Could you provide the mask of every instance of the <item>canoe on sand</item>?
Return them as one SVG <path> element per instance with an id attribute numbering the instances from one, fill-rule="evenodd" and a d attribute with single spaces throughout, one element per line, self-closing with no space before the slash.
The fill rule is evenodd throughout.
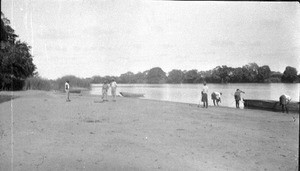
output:
<path id="1" fill-rule="evenodd" d="M 120 92 L 120 94 L 124 97 L 143 97 L 144 95 L 145 94 L 138 93 L 134 93 L 124 92 Z"/>
<path id="2" fill-rule="evenodd" d="M 279 101 L 271 100 L 264 100 L 246 99 L 242 99 L 244 100 L 244 104 L 245 108 L 254 109 L 258 109 L 274 111 L 282 111 L 282 109 L 280 105 Z M 292 102 L 292 101 L 287 105 L 289 112 L 293 112 L 293 113 L 297 112 L 298 114 L 299 110 L 299 102 Z"/>
<path id="3" fill-rule="evenodd" d="M 70 89 L 70 93 L 79 93 L 77 94 L 81 93 L 81 90 L 80 89 Z"/>

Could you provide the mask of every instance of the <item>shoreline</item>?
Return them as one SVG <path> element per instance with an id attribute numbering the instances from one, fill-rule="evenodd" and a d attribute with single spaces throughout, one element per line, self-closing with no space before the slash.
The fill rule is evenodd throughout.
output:
<path id="1" fill-rule="evenodd" d="M 278 111 L 269 110 L 256 108 L 238 108 L 226 106 L 222 106 L 222 105 L 217 106 L 209 105 L 209 108 L 220 108 L 232 110 L 241 110 L 241 112 L 244 110 L 249 110 L 255 112 L 255 111 L 262 112 L 271 112 L 284 114 L 291 115 L 299 115 L 299 111 L 298 113 L 296 112 L 283 113 Z M 202 105 L 204 104 L 200 104 L 200 107 L 198 107 L 198 104 L 194 103 L 181 102 L 162 100 L 151 99 L 139 98 L 132 98 L 124 97 L 118 94 L 117 97 L 118 98 L 131 99 L 135 99 L 149 101 L 159 102 L 164 103 L 168 103 L 172 104 L 172 103 L 176 104 L 189 105 L 187 106 L 197 107 L 201 109 L 203 108 Z M 48 91 L 40 90 L 23 90 L 21 91 L 1 91 L 0 94 L 7 95 L 9 95 L 20 92 L 29 92 L 52 93 L 58 95 L 64 96 L 65 94 L 65 92 L 57 90 Z M 88 97 L 97 98 L 97 96 L 100 100 L 102 96 L 100 95 L 98 95 L 87 93 L 89 91 L 83 91 L 84 93 L 70 93 L 70 97 L 72 98 L 72 96 L 77 97 Z M 112 96 L 108 94 L 108 98 L 112 98 Z M 12 99 L 19 97 L 17 96 Z"/>
<path id="2" fill-rule="evenodd" d="M 265 170 L 296 170 L 298 165 L 299 123 L 299 115 L 288 115 L 277 112 L 231 108 L 227 107 L 210 107 L 206 109 L 186 103 L 117 97 L 117 102 L 110 101 L 103 103 L 95 103 L 99 96 L 95 95 L 71 95 L 71 102 L 65 102 L 65 94 L 61 93 L 38 91 L 23 91 L 12 93 L 18 97 L 13 100 L 0 103 L 0 136 L 2 143 L 0 147 L 4 150 L 0 154 L 0 170 L 29 170 L 147 170 Z M 13 105 L 13 123 L 11 119 L 11 105 Z M 11 134 L 11 125 L 13 125 L 13 134 Z M 1 92 L 1 95 L 11 93 Z M 10 146 L 13 138 L 14 145 Z M 13 157 L 13 164 L 10 163 Z M 295 122 L 291 117 L 295 117 Z"/>

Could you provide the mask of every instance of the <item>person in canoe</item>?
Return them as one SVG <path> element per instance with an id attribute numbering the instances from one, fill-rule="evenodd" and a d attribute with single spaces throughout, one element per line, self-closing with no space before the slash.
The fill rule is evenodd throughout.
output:
<path id="1" fill-rule="evenodd" d="M 211 95 L 211 98 L 213 101 L 214 106 L 216 106 L 216 102 L 218 107 L 220 105 L 218 103 L 220 102 L 221 104 L 221 97 L 222 93 L 217 92 L 213 92 Z"/>
<path id="2" fill-rule="evenodd" d="M 109 87 L 108 83 L 106 82 L 108 81 L 104 81 L 104 83 L 102 87 L 102 98 L 103 102 L 106 101 L 108 101 L 107 94 Z"/>
<path id="3" fill-rule="evenodd" d="M 241 99 L 241 93 L 245 93 L 244 94 L 246 93 L 240 90 L 238 88 L 234 94 L 234 96 L 236 103 L 236 108 L 239 108 L 239 102 Z"/>
<path id="4" fill-rule="evenodd" d="M 279 103 L 282 108 L 282 113 L 286 112 L 286 113 L 290 112 L 288 110 L 288 107 L 287 107 L 290 101 L 291 101 L 291 97 L 287 95 L 283 94 L 285 95 L 281 95 L 279 99 Z"/>

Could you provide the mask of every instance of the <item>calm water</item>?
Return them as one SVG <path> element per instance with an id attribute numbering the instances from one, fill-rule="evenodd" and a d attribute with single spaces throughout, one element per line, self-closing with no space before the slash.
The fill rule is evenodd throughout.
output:
<path id="1" fill-rule="evenodd" d="M 221 100 L 222 100 L 221 106 L 235 107 L 235 104 L 233 94 L 237 88 L 245 92 L 245 94 L 242 94 L 242 98 L 249 99 L 253 99 L 278 100 L 280 95 L 285 94 L 292 96 L 292 101 L 299 101 L 299 92 L 300 84 L 293 84 L 273 83 L 271 84 L 208 84 L 210 94 L 214 91 L 222 92 Z M 200 100 L 201 96 L 202 84 L 118 84 L 117 93 L 122 92 L 141 93 L 145 94 L 144 99 L 150 99 L 168 101 L 180 102 L 198 104 Z M 97 95 L 102 95 L 102 84 L 93 84 L 91 89 L 90 94 Z M 209 94 L 209 105 L 214 105 Z M 108 94 L 110 95 L 110 89 Z M 242 108 L 243 106 L 242 102 L 241 104 Z"/>

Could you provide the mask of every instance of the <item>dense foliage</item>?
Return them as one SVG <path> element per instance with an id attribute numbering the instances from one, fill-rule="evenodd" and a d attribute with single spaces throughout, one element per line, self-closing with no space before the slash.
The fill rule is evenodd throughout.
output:
<path id="1" fill-rule="evenodd" d="M 279 72 L 271 71 L 268 65 L 259 66 L 255 63 L 250 63 L 241 67 L 233 68 L 225 65 L 221 66 L 218 66 L 211 70 L 205 71 L 200 71 L 193 69 L 188 71 L 184 70 L 174 69 L 167 74 L 160 68 L 158 67 L 153 68 L 144 72 L 140 72 L 136 74 L 129 72 L 122 74 L 118 77 L 104 76 L 106 77 L 96 76 L 91 78 L 91 83 L 103 83 L 104 79 L 109 81 L 114 78 L 120 83 L 148 83 L 152 84 L 167 83 L 175 84 L 186 83 L 202 83 L 205 81 L 209 83 L 273 83 L 284 82 L 291 83 L 300 81 L 300 75 L 297 75 L 297 71 L 294 67 L 287 66 L 283 74 Z"/>
<path id="2" fill-rule="evenodd" d="M 77 89 L 79 88 L 90 89 L 90 87 L 91 79 L 85 78 L 79 78 L 75 76 L 71 75 L 69 75 L 53 80 L 49 80 L 38 76 L 30 77 L 25 80 L 24 90 L 47 90 L 45 91 L 54 90 L 58 90 L 62 91 L 64 90 L 64 86 L 66 81 L 69 81 L 71 89 Z"/>
<path id="3" fill-rule="evenodd" d="M 16 40 L 17 35 L 14 34 L 14 30 L 9 26 L 10 22 L 1 12 L 1 38 L 0 42 L 1 46 L 0 51 L 0 81 L 1 85 L 0 86 L 1 90 L 20 90 L 23 86 L 26 78 L 33 76 L 36 68 L 33 62 L 32 56 L 30 53 L 30 46 L 25 42 L 21 42 L 20 40 Z"/>

